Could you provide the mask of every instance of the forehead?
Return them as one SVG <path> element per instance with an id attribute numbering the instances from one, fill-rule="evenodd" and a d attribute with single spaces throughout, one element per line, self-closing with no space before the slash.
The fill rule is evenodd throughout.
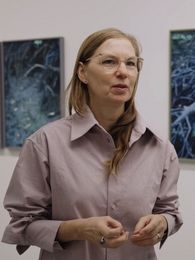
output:
<path id="1" fill-rule="evenodd" d="M 102 53 L 107 53 L 115 55 L 128 56 L 135 56 L 135 51 L 131 43 L 128 39 L 122 38 L 111 38 L 102 43 L 99 47 L 95 52 L 95 54 Z"/>

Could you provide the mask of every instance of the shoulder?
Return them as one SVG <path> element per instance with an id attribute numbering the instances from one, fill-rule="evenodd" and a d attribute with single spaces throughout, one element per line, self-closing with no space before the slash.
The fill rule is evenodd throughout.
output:
<path id="1" fill-rule="evenodd" d="M 173 159 L 177 157 L 177 155 L 174 147 L 169 138 L 165 137 L 161 134 L 159 133 L 158 129 L 157 129 L 148 122 L 146 121 L 138 114 L 138 123 L 140 130 L 142 127 L 144 133 L 145 134 L 143 134 L 147 140 L 150 140 L 153 146 L 159 149 L 164 153 L 166 159 L 168 157 Z"/>
<path id="2" fill-rule="evenodd" d="M 65 118 L 64 116 L 63 118 L 56 120 L 52 122 L 48 123 L 40 128 L 27 138 L 27 139 L 34 140 L 39 136 L 46 135 L 44 136 L 51 135 L 60 134 L 61 132 L 68 131 L 68 129 L 70 129 L 71 122 L 71 118 L 69 117 Z"/>
<path id="3" fill-rule="evenodd" d="M 149 129 L 147 126 L 147 131 L 149 131 L 155 141 L 156 147 L 158 147 L 158 150 L 161 151 L 162 158 L 164 162 L 164 167 L 167 168 L 168 168 L 171 162 L 176 160 L 177 161 L 178 161 L 178 157 L 174 146 L 171 142 L 169 138 L 162 137 L 158 132 L 159 131 L 154 130 L 150 127 Z"/>
<path id="4" fill-rule="evenodd" d="M 24 146 L 30 144 L 30 143 L 34 146 L 39 148 L 42 150 L 44 150 L 52 146 L 57 143 L 60 143 L 62 139 L 68 139 L 70 135 L 71 123 L 71 117 L 67 117 L 67 118 L 64 117 L 60 119 L 49 123 L 43 126 L 39 129 L 36 131 L 25 140 Z"/>

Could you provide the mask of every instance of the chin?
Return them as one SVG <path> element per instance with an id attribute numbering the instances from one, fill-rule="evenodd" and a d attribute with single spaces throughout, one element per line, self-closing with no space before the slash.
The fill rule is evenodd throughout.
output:
<path id="1" fill-rule="evenodd" d="M 112 99 L 111 101 L 110 99 L 110 103 L 115 106 L 124 106 L 125 104 L 129 99 Z M 107 102 L 108 104 L 109 102 L 109 101 Z"/>
<path id="2" fill-rule="evenodd" d="M 130 97 L 115 97 L 114 96 L 113 101 L 123 104 L 130 100 Z"/>

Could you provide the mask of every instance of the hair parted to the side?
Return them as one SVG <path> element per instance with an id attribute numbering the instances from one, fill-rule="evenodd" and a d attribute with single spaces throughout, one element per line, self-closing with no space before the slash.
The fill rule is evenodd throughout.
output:
<path id="1" fill-rule="evenodd" d="M 85 84 L 81 82 L 77 74 L 79 62 L 85 63 L 95 52 L 97 48 L 107 40 L 114 38 L 124 38 L 130 41 L 135 51 L 136 56 L 140 58 L 140 46 L 138 42 L 134 36 L 125 33 L 115 28 L 109 28 L 107 29 L 100 30 L 88 36 L 84 41 L 80 47 L 76 60 L 73 72 L 73 75 L 67 89 L 69 96 L 69 102 L 68 100 L 69 108 L 69 113 L 72 114 L 72 110 L 81 115 L 85 112 L 86 108 L 89 104 L 89 96 L 87 88 Z M 132 130 L 136 117 L 136 110 L 134 100 L 135 95 L 139 76 L 139 67 L 138 69 L 138 74 L 137 78 L 132 95 L 130 100 L 126 102 L 125 106 L 125 110 L 123 114 L 112 127 L 109 132 L 112 136 L 116 146 L 113 156 L 113 158 L 105 163 L 108 174 L 117 173 L 119 166 L 120 162 L 124 156 L 127 149 L 131 134 Z"/>

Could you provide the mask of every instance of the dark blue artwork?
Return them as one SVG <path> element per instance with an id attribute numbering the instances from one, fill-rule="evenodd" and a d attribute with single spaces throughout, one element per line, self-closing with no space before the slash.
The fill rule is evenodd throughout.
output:
<path id="1" fill-rule="evenodd" d="M 195 30 L 189 30 L 187 31 L 172 31 L 170 35 L 171 37 L 171 104 L 171 140 L 177 152 L 179 158 L 188 159 L 195 159 Z"/>
<path id="2" fill-rule="evenodd" d="M 40 39 L 4 42 L 2 45 L 2 62 L 3 84 L 2 99 L 3 105 L 2 109 L 3 125 L 3 146 L 10 147 L 21 147 L 25 139 L 39 128 L 45 124 L 61 117 L 61 96 L 63 88 L 63 71 L 61 59 L 63 55 L 63 38 L 51 38 L 49 39 Z"/>

